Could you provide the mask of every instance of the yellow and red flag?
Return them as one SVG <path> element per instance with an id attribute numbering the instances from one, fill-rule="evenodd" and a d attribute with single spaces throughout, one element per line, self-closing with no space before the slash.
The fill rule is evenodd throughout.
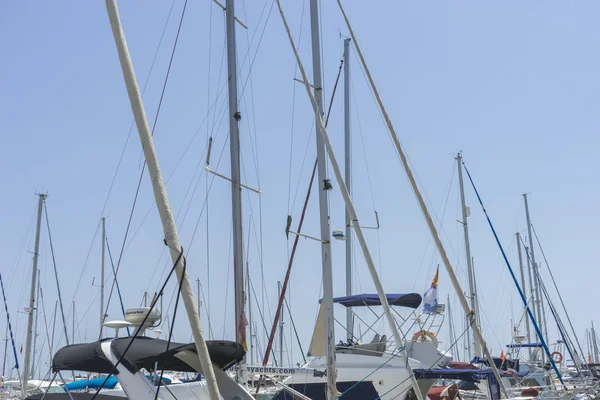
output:
<path id="1" fill-rule="evenodd" d="M 423 311 L 428 313 L 432 313 L 437 309 L 438 305 L 437 290 L 438 286 L 439 268 L 439 264 L 436 271 L 436 273 L 431 284 L 430 288 L 424 293 L 423 298 Z"/>

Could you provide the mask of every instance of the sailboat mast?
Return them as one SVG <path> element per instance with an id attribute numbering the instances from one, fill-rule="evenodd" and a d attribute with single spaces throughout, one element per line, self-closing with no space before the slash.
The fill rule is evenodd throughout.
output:
<path id="1" fill-rule="evenodd" d="M 327 391 L 327 399 L 332 400 L 338 395 L 336 387 L 335 346 L 335 327 L 333 305 L 333 285 L 330 234 L 329 202 L 328 193 L 330 182 L 327 178 L 325 144 L 319 128 L 319 122 L 317 119 L 316 136 L 318 175 L 321 249 L 322 257 L 323 291 L 323 298 L 322 303 L 324 315 L 326 337 Z M 320 37 L 319 0 L 310 0 L 310 9 L 312 56 L 314 97 L 316 101 L 319 117 L 324 116 L 323 105 L 323 91 Z"/>
<path id="2" fill-rule="evenodd" d="M 25 399 L 26 393 L 27 383 L 29 379 L 31 368 L 31 354 L 32 346 L 33 326 L 34 314 L 36 306 L 35 302 L 36 298 L 36 283 L 38 267 L 39 250 L 41 222 L 44 199 L 48 196 L 45 194 L 39 194 L 37 217 L 35 242 L 34 246 L 33 261 L 32 276 L 29 303 L 29 307 L 27 308 L 28 320 L 26 336 L 26 340 L 24 364 L 22 383 L 22 395 Z"/>
<path id="3" fill-rule="evenodd" d="M 526 286 L 524 270 L 523 262 L 522 257 L 522 249 L 520 233 L 517 231 L 516 235 L 518 254 L 520 271 L 521 279 L 521 285 L 524 293 L 526 293 Z M 529 316 L 527 312 L 525 312 L 525 319 L 527 338 L 527 342 L 531 344 L 531 334 L 530 329 Z M 529 357 L 528 359 L 531 363 L 532 359 L 532 352 L 531 347 L 528 347 L 528 353 Z"/>
<path id="4" fill-rule="evenodd" d="M 32 365 L 30 376 L 33 380 L 34 379 L 36 364 L 37 341 L 38 333 L 39 306 L 36 306 L 35 313 L 34 331 L 33 340 Z M 36 304 L 40 304 L 40 272 L 38 269 L 37 274 Z"/>
<path id="5" fill-rule="evenodd" d="M 527 194 L 523 194 L 526 214 L 527 225 L 529 240 L 529 252 L 531 259 L 531 268 L 536 269 L 537 265 L 535 258 L 535 254 L 533 246 L 533 240 L 530 216 L 529 212 Z M 540 294 L 539 281 L 537 273 L 533 274 L 535 297 L 536 301 L 537 315 L 536 319 L 539 320 L 543 328 L 545 325 L 544 311 L 543 306 L 542 299 Z M 545 353 L 542 353 L 542 360 L 544 363 L 546 357 Z M 543 332 L 547 339 L 547 327 Z"/>
<path id="6" fill-rule="evenodd" d="M 105 270 L 105 256 L 106 238 L 105 217 L 102 217 L 102 244 L 101 263 L 100 286 L 100 332 L 102 332 L 102 328 L 104 321 L 105 316 L 104 303 L 104 292 Z"/>
<path id="7" fill-rule="evenodd" d="M 203 374 L 206 380 L 210 400 L 220 400 L 220 395 L 208 349 L 204 339 L 203 332 L 188 274 L 184 266 L 183 249 L 180 243 L 175 221 L 170 207 L 166 190 L 144 108 L 139 88 L 120 21 L 116 0 L 106 0 L 106 6 L 121 65 L 128 94 L 144 153 L 157 207 L 163 227 L 165 244 L 169 247 L 172 260 L 175 266 L 175 270 L 181 289 L 181 294 L 194 339 L 196 349 L 202 369 Z"/>
<path id="8" fill-rule="evenodd" d="M 245 298 L 244 275 L 242 217 L 241 203 L 240 154 L 239 121 L 241 117 L 238 106 L 237 62 L 235 24 L 235 0 L 226 0 L 226 25 L 228 80 L 230 145 L 231 171 L 232 197 L 233 243 L 235 306 L 235 317 L 236 339 L 238 343 L 244 344 L 246 337 Z M 246 357 L 240 363 L 238 371 L 245 372 Z"/>
<path id="9" fill-rule="evenodd" d="M 462 167 L 462 155 L 459 151 L 456 158 L 458 166 L 458 171 L 462 216 L 462 221 L 464 237 L 464 241 L 467 265 L 467 269 L 469 281 L 469 289 L 470 291 L 469 296 L 472 311 L 478 312 L 477 302 L 474 285 L 473 270 L 472 260 L 470 246 L 468 226 L 468 210 L 466 205 L 463 180 Z M 479 343 L 473 334 L 473 347 L 474 351 L 473 355 L 478 358 L 481 357 L 481 351 Z M 469 343 L 469 348 L 471 344 Z"/>
<path id="10" fill-rule="evenodd" d="M 352 152 L 351 129 L 350 98 L 350 59 L 349 55 L 351 39 L 347 38 L 344 41 L 344 113 L 345 147 L 345 183 L 351 197 L 352 195 Z M 346 239 L 345 246 L 346 254 L 346 296 L 352 295 L 352 224 L 348 210 L 345 210 L 346 232 L 345 231 Z M 350 342 L 353 338 L 353 312 L 351 307 L 346 307 L 346 320 L 347 338 Z"/>

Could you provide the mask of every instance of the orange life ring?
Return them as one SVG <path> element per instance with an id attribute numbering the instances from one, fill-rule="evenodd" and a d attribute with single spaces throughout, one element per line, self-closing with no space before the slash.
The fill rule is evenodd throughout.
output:
<path id="1" fill-rule="evenodd" d="M 416 332 L 412 337 L 412 342 L 415 342 L 419 340 L 422 341 L 426 341 L 426 338 L 429 338 L 438 348 L 438 343 L 439 343 L 437 338 L 433 332 L 424 330 L 423 330 Z"/>
<path id="2" fill-rule="evenodd" d="M 563 356 L 560 352 L 556 351 L 552 353 L 551 354 L 554 362 L 560 364 L 563 360 Z M 558 358 L 556 357 L 557 355 L 558 357 Z"/>

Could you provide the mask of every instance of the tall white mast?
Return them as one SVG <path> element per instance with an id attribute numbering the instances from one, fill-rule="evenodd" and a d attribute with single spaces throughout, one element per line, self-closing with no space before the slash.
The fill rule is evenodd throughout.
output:
<path id="1" fill-rule="evenodd" d="M 319 132 L 319 122 L 317 117 L 316 137 L 318 174 L 319 210 L 320 214 L 320 231 L 322 259 L 323 289 L 322 305 L 324 314 L 326 338 L 327 390 L 327 399 L 331 400 L 337 397 L 336 381 L 335 328 L 333 305 L 333 287 L 331 251 L 330 236 L 330 226 L 328 190 L 331 182 L 327 179 L 325 146 L 322 136 Z M 323 108 L 323 85 L 321 71 L 320 23 L 319 16 L 319 0 L 310 0 L 310 9 L 311 31 L 313 78 L 314 95 L 318 111 L 318 115 L 321 119 L 324 115 Z"/>
<path id="2" fill-rule="evenodd" d="M 492 358 L 482 334 L 475 314 L 476 310 L 471 310 L 449 260 L 447 253 L 442 243 L 435 225 L 418 186 L 398 137 L 383 103 L 373 79 L 364 59 L 361 50 L 340 0 L 336 0 L 342 13 L 348 28 L 356 50 L 385 121 L 388 129 L 409 181 L 437 248 L 443 261 L 447 271 L 464 311 L 468 318 L 474 334 L 481 346 L 484 354 L 487 360 L 492 360 Z M 504 396 L 509 397 L 503 384 L 499 373 L 494 363 L 490 361 L 490 365 Z M 413 383 L 418 400 L 422 398 L 416 383 Z"/>
<path id="3" fill-rule="evenodd" d="M 518 231 L 516 235 L 519 263 L 521 278 L 521 284 L 523 293 L 527 294 L 526 287 L 524 269 L 522 257 L 522 248 L 520 234 Z M 529 315 L 525 310 L 525 318 L 527 338 L 528 343 L 531 343 L 531 334 L 530 330 Z M 532 360 L 532 352 L 531 347 L 528 347 L 528 353 L 530 363 Z"/>
<path id="4" fill-rule="evenodd" d="M 104 302 L 104 291 L 105 269 L 105 256 L 106 238 L 105 217 L 102 217 L 101 222 L 102 220 L 102 250 L 101 259 L 100 294 L 100 331 L 101 333 L 105 317 Z"/>
<path id="5" fill-rule="evenodd" d="M 182 297 L 188 317 L 203 374 L 206 378 L 210 400 L 220 400 L 220 395 L 207 346 L 203 334 L 201 323 L 195 303 L 193 291 L 183 263 L 183 249 L 180 243 L 175 223 L 168 200 L 166 189 L 162 176 L 142 100 L 119 17 L 116 0 L 106 0 L 106 6 L 122 69 L 129 98 L 140 138 L 153 188 L 155 199 L 163 227 L 166 244 L 169 248 L 172 260 L 175 265 L 175 271 L 180 284 Z"/>
<path id="6" fill-rule="evenodd" d="M 344 41 L 344 117 L 345 139 L 345 183 L 351 197 L 352 195 L 352 155 L 351 132 L 350 95 L 350 59 L 349 55 L 351 39 L 347 38 Z M 345 210 L 346 232 L 346 296 L 352 295 L 352 225 L 348 209 Z M 351 307 L 346 307 L 346 321 L 347 337 L 349 341 L 353 339 L 353 312 Z"/>
<path id="7" fill-rule="evenodd" d="M 34 246 L 33 261 L 32 276 L 29 302 L 29 306 L 26 310 L 28 317 L 25 352 L 24 365 L 22 381 L 22 394 L 23 400 L 27 395 L 26 389 L 31 370 L 31 354 L 32 346 L 33 326 L 34 314 L 36 307 L 36 286 L 38 267 L 39 250 L 41 223 L 44 199 L 48 196 L 45 194 L 39 194 L 35 242 Z"/>
<path id="8" fill-rule="evenodd" d="M 471 309 L 478 313 L 476 294 L 474 284 L 473 269 L 469 238 L 468 223 L 468 210 L 466 205 L 463 180 L 462 167 L 462 155 L 459 151 L 456 158 L 458 166 L 458 172 L 460 192 L 462 215 L 462 220 L 461 222 L 463 226 L 465 251 L 466 255 L 468 277 L 469 279 L 469 284 Z M 473 345 L 474 351 L 473 355 L 478 358 L 481 357 L 481 351 L 479 343 L 473 334 Z"/>
<path id="9" fill-rule="evenodd" d="M 537 309 L 537 319 L 540 326 L 540 331 L 547 337 L 547 328 L 545 328 L 545 323 L 544 308 L 542 299 L 541 295 L 539 278 L 537 273 L 534 273 L 533 276 L 535 284 L 535 291 L 537 299 L 536 305 Z M 531 258 L 531 267 L 537 270 L 537 264 L 535 259 L 535 255 L 534 248 L 530 216 L 529 212 L 527 194 L 523 194 L 525 207 L 527 224 L 529 241 L 530 246 L 529 251 Z M 545 352 L 542 352 L 542 360 L 545 361 L 546 356 Z"/>
<path id="10" fill-rule="evenodd" d="M 229 105 L 230 150 L 231 166 L 232 202 L 234 279 L 235 297 L 235 319 L 236 339 L 238 343 L 242 343 L 246 338 L 245 315 L 245 300 L 243 249 L 242 214 L 241 208 L 240 153 L 239 121 L 241 117 L 238 106 L 237 63 L 235 23 L 235 0 L 226 0 L 226 24 L 228 79 Z M 245 356 L 240 363 L 238 371 L 244 375 L 246 360 Z M 243 377 L 238 376 L 238 381 Z"/>

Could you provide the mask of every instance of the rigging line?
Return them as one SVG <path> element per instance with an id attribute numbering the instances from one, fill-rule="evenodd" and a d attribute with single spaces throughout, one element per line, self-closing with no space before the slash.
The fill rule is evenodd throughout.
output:
<path id="1" fill-rule="evenodd" d="M 10 295 L 12 284 L 14 281 L 14 277 L 16 272 L 22 270 L 18 267 L 27 242 L 32 232 L 33 223 L 36 217 L 36 212 L 32 212 L 27 228 L 23 237 L 20 245 L 18 248 L 17 256 L 13 262 L 11 272 L 9 276 L 9 280 L 8 291 L 9 295 Z"/>
<path id="2" fill-rule="evenodd" d="M 166 352 L 168 352 L 170 347 L 173 336 L 173 331 L 175 323 L 179 302 L 181 297 L 181 293 L 183 281 L 183 279 L 181 279 L 178 286 L 177 296 L 176 298 L 171 325 L 166 348 Z M 157 400 L 162 382 L 163 381 L 164 369 L 161 370 L 160 378 L 158 382 L 154 400 Z M 187 263 L 185 261 L 183 264 L 183 269 L 182 276 L 185 276 L 186 272 Z"/>
<path id="3" fill-rule="evenodd" d="M 227 269 L 225 293 L 224 311 L 223 328 L 223 332 L 222 336 L 226 338 L 226 322 L 228 321 L 227 314 L 227 305 L 229 296 L 228 295 L 229 289 L 230 275 L 232 267 L 231 258 L 233 251 L 232 247 L 233 233 L 233 222 L 232 222 L 229 235 L 230 239 L 228 249 L 231 249 L 228 252 Z"/>
<path id="4" fill-rule="evenodd" d="M 69 345 L 69 338 L 68 338 L 66 321 L 64 311 L 63 304 L 58 275 L 53 244 L 50 229 L 49 219 L 47 209 L 46 202 L 44 198 L 43 202 L 44 212 L 48 234 L 49 242 L 51 253 L 55 277 L 59 303 L 62 320 L 64 329 L 66 344 Z"/>
<path id="5" fill-rule="evenodd" d="M 292 267 L 296 251 L 300 236 L 295 234 L 294 242 L 288 265 L 279 298 L 278 305 L 273 322 L 267 346 L 263 360 L 263 365 L 267 365 L 270 355 L 277 328 L 278 321 L 280 317 L 283 304 L 283 299 L 285 299 Z M 317 169 L 317 160 L 315 160 L 312 173 L 300 218 L 296 232 L 300 233 L 301 231 L 305 216 Z M 327 127 L 338 84 L 342 69 L 343 61 L 342 60 L 334 86 L 328 108 L 325 123 Z M 256 389 L 257 394 L 260 387 L 260 382 L 262 378 L 259 378 Z"/>
<path id="6" fill-rule="evenodd" d="M 332 96 L 329 103 L 327 112 L 326 117 L 325 126 L 327 126 L 331 112 L 334 98 L 335 100 L 335 95 L 341 75 L 343 66 L 343 58 L 341 58 L 340 64 L 334 85 L 333 87 Z M 300 174 L 297 185 L 292 206 L 292 211 L 294 210 L 299 188 L 300 184 L 301 176 L 304 166 L 304 164 L 310 143 L 311 143 L 312 133 L 315 127 L 313 124 L 311 127 L 311 134 L 308 138 L 303 161 L 300 170 Z"/>
<path id="7" fill-rule="evenodd" d="M 185 271 L 186 265 L 186 259 L 184 256 L 184 250 L 181 245 L 181 250 L 179 255 L 175 262 L 174 262 L 169 274 L 166 279 L 161 288 L 158 295 L 154 296 L 149 309 L 141 323 L 137 329 L 126 347 L 115 364 L 114 364 L 102 383 L 91 398 L 91 400 L 94 400 L 113 374 L 117 373 L 117 368 L 121 363 L 131 346 L 142 330 L 142 328 L 156 305 L 159 299 L 163 294 L 166 286 L 175 271 L 176 267 L 181 260 Z"/>
<path id="8" fill-rule="evenodd" d="M 371 174 L 369 166 L 368 159 L 366 152 L 366 146 L 364 141 L 364 137 L 363 133 L 361 120 L 359 110 L 358 103 L 356 99 L 356 92 L 354 87 L 354 83 L 351 79 L 351 86 L 352 98 L 354 102 L 354 106 L 353 109 L 355 112 L 358 125 L 359 136 L 361 141 L 362 147 L 361 147 L 363 155 L 365 161 L 365 165 L 367 174 L 367 180 L 369 185 L 372 204 L 374 209 L 376 209 L 375 202 L 374 194 L 372 183 Z"/>
<path id="9" fill-rule="evenodd" d="M 440 211 L 442 214 L 442 218 L 444 218 L 446 211 L 452 185 L 456 169 L 456 164 L 453 160 L 451 171 L 449 176 L 447 180 L 445 194 L 441 200 L 439 206 Z M 425 259 L 433 242 L 430 236 L 427 242 L 426 247 L 417 271 L 416 276 L 419 276 L 421 270 L 424 264 Z M 432 252 L 432 256 L 428 270 L 428 275 L 430 275 L 432 271 L 431 268 L 433 261 L 434 263 L 436 251 L 435 252 L 435 248 Z M 415 290 L 417 279 L 413 283 L 413 291 Z"/>
<path id="10" fill-rule="evenodd" d="M 88 249 L 84 264 L 81 270 L 75 291 L 72 297 L 73 301 L 77 297 L 79 290 L 82 285 L 81 283 L 83 279 L 83 277 L 88 265 L 92 250 L 93 250 L 96 239 L 100 230 L 100 220 L 99 220 L 93 237 L 91 245 Z M 67 318 L 70 314 L 71 308 L 69 307 L 67 311 Z"/>
<path id="11" fill-rule="evenodd" d="M 275 2 L 275 0 L 273 0 L 265 21 L 257 46 L 256 50 L 248 68 L 248 75 L 241 88 L 240 96 L 243 96 L 250 76 L 250 72 L 252 71 L 256 58 L 259 49 L 261 45 L 267 25 L 271 15 Z M 244 67 L 245 58 L 242 63 L 240 68 Z"/>
<path id="12" fill-rule="evenodd" d="M 574 344 L 568 333 L 564 327 L 564 325 L 561 320 L 556 311 L 554 306 L 550 300 L 549 294 L 542 279 L 538 268 L 533 267 L 534 275 L 538 282 L 538 284 L 542 293 L 545 297 L 549 305 L 550 310 L 557 324 L 558 329 L 566 346 L 569 353 L 575 364 L 577 369 L 580 370 L 575 359 L 572 354 L 570 346 L 574 348 L 576 354 L 578 354 Z M 586 355 L 582 348 L 575 332 L 574 331 L 577 346 L 582 356 Z M 526 255 L 529 261 L 532 262 L 530 253 L 526 251 Z M 522 237 L 521 236 L 521 241 L 522 245 L 526 247 Z M 539 241 L 538 242 L 538 246 L 541 248 Z M 546 264 L 548 266 L 547 261 Z M 543 249 L 542 252 L 543 255 Z"/>
<path id="13" fill-rule="evenodd" d="M 537 334 L 550 360 L 552 366 L 563 387 L 564 385 L 564 381 L 551 355 L 548 347 L 542 335 L 539 327 L 533 315 L 521 288 L 505 253 L 485 208 L 481 198 L 474 184 L 474 182 L 463 160 L 463 164 L 465 171 L 474 190 L 478 200 L 485 215 L 492 232 L 513 280 L 523 302 L 526 307 Z"/>
<path id="14" fill-rule="evenodd" d="M 207 2 L 209 10 L 209 23 L 208 46 L 208 63 L 207 86 L 207 115 L 211 114 L 210 113 L 210 106 L 211 100 L 210 102 L 211 90 L 211 71 L 212 49 L 212 35 L 213 5 L 211 2 Z M 210 119 L 207 124 L 207 134 L 206 138 L 208 142 L 210 134 Z"/>
<path id="15" fill-rule="evenodd" d="M 15 365 L 16 370 L 18 375 L 20 376 L 19 369 L 19 365 L 16 347 L 13 334 L 12 327 L 10 320 L 10 314 L 8 308 L 4 286 L 1 273 L 0 274 L 0 285 L 2 292 L 3 299 L 5 310 L 7 320 L 8 332 L 9 332 L 13 350 Z"/>
<path id="16" fill-rule="evenodd" d="M 200 126 L 197 130 L 188 144 L 185 149 L 175 166 L 165 181 L 165 184 L 168 184 L 170 180 L 176 171 L 188 150 L 195 139 L 205 121 L 207 117 L 206 115 L 205 118 L 202 122 Z M 154 200 L 138 225 L 135 231 L 127 243 L 125 250 L 126 251 L 129 247 L 139 232 L 141 228 L 156 205 Z M 179 218 L 179 214 L 187 197 L 187 191 L 185 196 L 180 207 L 177 212 L 175 219 L 178 220 Z M 204 158 L 208 148 L 208 141 L 201 155 L 200 160 Z M 215 139 L 219 136 L 217 135 L 219 134 L 215 135 Z M 200 165 L 200 161 L 198 166 Z M 164 248 L 163 251 L 164 254 Z"/>
<path id="17" fill-rule="evenodd" d="M 189 244 L 188 248 L 191 249 L 198 229 L 201 218 L 207 205 L 207 198 L 206 196 L 203 204 L 194 230 Z M 229 135 L 228 133 L 225 141 L 217 162 L 217 170 L 222 159 Z M 152 275 L 154 277 L 159 266 L 161 262 L 162 258 L 165 253 L 163 251 L 156 265 Z M 215 177 L 213 174 L 209 188 L 209 193 L 212 188 L 214 181 Z M 159 282 L 163 278 L 166 268 L 164 268 L 159 279 Z M 188 209 L 191 205 L 192 198 L 190 199 L 190 203 L 188 205 Z M 199 184 L 199 179 L 196 184 L 196 188 Z M 165 266 L 168 265 L 168 259 L 165 263 Z M 189 249 L 188 251 L 186 255 L 189 255 Z M 151 284 L 150 282 L 148 288 Z"/>
<path id="18" fill-rule="evenodd" d="M 288 216 L 292 213 L 293 209 L 290 211 L 290 201 L 291 191 L 292 173 L 293 145 L 295 118 L 296 87 L 297 85 L 294 79 L 292 82 L 292 109 L 291 118 L 290 125 L 291 123 L 290 142 L 289 162 L 288 183 Z M 305 9 L 306 1 L 302 1 L 302 6 L 299 31 L 297 40 L 300 50 L 302 35 L 302 30 L 304 22 Z M 294 70 L 293 77 L 295 77 L 298 69 L 297 63 L 294 63 Z M 305 156 L 306 158 L 306 151 Z"/>
<path id="19" fill-rule="evenodd" d="M 109 190 L 100 215 L 104 215 L 105 210 L 109 200 L 125 153 L 135 122 L 132 119 L 124 145 L 122 150 L 110 185 Z M 162 44 L 163 40 L 172 12 L 176 0 L 173 0 L 158 43 L 148 74 L 146 77 L 145 82 L 141 94 L 144 95 L 155 65 L 158 54 Z M 90 254 L 94 245 L 96 236 L 98 232 L 99 225 L 98 225 L 93 239 L 88 251 L 88 254 L 81 273 L 80 282 L 87 265 Z M 76 295 L 81 284 L 78 284 L 75 293 Z"/>
<path id="20" fill-rule="evenodd" d="M 144 160 L 143 166 L 141 171 L 136 190 L 124 237 L 115 272 L 115 279 L 111 285 L 107 302 L 105 315 L 107 313 L 114 289 L 115 283 L 121 264 L 122 257 L 126 246 L 127 237 L 129 232 L 138 197 L 142 181 L 146 166 L 146 160 Z M 185 0 L 181 15 L 177 32 L 171 54 L 159 101 L 152 128 L 151 135 L 153 136 L 155 131 L 166 89 L 169 79 L 170 73 L 182 26 L 187 6 L 188 0 Z M 100 339 L 102 335 L 102 327 L 101 325 L 100 334 Z"/>
<path id="21" fill-rule="evenodd" d="M 50 343 L 50 338 L 49 331 L 46 314 L 45 308 L 45 304 L 43 294 L 42 288 L 40 285 L 39 290 L 39 296 L 42 310 L 42 314 L 44 322 L 44 325 L 46 333 L 46 337 L 49 348 L 49 352 L 52 356 L 53 350 Z M 42 342 L 42 347 L 39 352 L 39 356 L 37 364 L 35 370 L 39 371 L 42 361 L 42 355 L 44 350 L 45 342 Z"/>
<path id="22" fill-rule="evenodd" d="M 219 68 L 219 73 L 218 77 L 217 82 L 221 82 L 223 70 L 224 70 L 225 51 L 226 47 L 226 16 L 227 15 L 223 14 L 223 35 L 222 50 Z M 213 124 L 211 127 L 210 135 L 212 136 L 215 131 L 214 124 L 216 120 L 217 111 L 215 107 L 213 110 L 212 120 Z M 224 82 L 225 84 L 229 81 L 225 78 Z"/>
<path id="23" fill-rule="evenodd" d="M 200 223 L 201 218 L 207 205 L 207 198 L 206 196 L 200 212 L 198 219 L 188 246 L 188 248 L 191 249 Z M 229 134 L 228 134 L 225 141 L 217 162 L 217 169 L 223 157 L 224 150 L 225 150 Z M 154 276 L 164 254 L 163 252 L 157 263 L 154 270 L 153 275 Z M 214 181 L 215 177 L 213 174 L 209 188 L 209 192 L 211 191 Z M 159 281 L 163 278 L 166 269 L 163 269 Z M 188 250 L 186 255 L 189 255 L 190 250 Z M 165 263 L 165 267 L 168 263 L 168 259 Z M 190 204 L 188 204 L 188 208 L 191 204 L 191 198 L 190 200 Z M 198 180 L 196 185 L 200 184 Z"/>
<path id="24" fill-rule="evenodd" d="M 447 244 L 456 257 L 457 252 L 452 246 L 446 233 L 441 224 L 441 221 L 439 217 L 435 212 L 433 205 L 426 192 L 418 174 L 412 169 L 413 164 L 408 155 L 404 154 L 407 164 L 410 168 L 415 179 L 415 184 L 419 187 L 425 202 L 433 211 L 432 219 L 437 223 L 444 236 L 447 240 Z M 374 102 L 377 106 L 377 101 L 374 89 L 370 84 L 363 65 L 361 61 L 358 57 L 357 52 L 353 52 L 357 60 L 364 78 L 367 83 Z M 394 145 L 394 140 L 389 129 L 386 129 L 390 142 Z M 386 124 L 384 115 L 382 110 L 376 107 L 383 122 Z M 398 153 L 397 156 L 401 162 L 402 161 Z"/>
<path id="25" fill-rule="evenodd" d="M 259 191 L 261 187 L 258 159 L 258 139 L 256 133 L 256 120 L 255 103 L 253 85 L 253 81 L 250 70 L 248 74 L 250 86 L 250 100 L 252 116 L 252 128 L 250 122 L 250 118 L 246 119 L 249 133 L 249 137 L 251 144 L 252 154 Z M 248 53 L 250 50 L 250 43 L 248 30 L 246 30 L 246 41 L 248 48 Z M 247 16 L 245 2 L 242 2 L 242 7 L 245 19 L 247 20 Z M 266 0 L 263 9 L 263 13 L 268 3 L 268 0 Z M 246 104 L 246 97 L 242 96 L 245 106 Z"/>
<path id="26" fill-rule="evenodd" d="M 201 293 L 203 304 L 202 304 L 207 315 L 207 318 L 209 322 L 209 334 L 211 338 L 210 340 L 212 340 L 212 337 L 214 337 L 214 335 L 212 331 L 211 332 L 212 326 L 210 323 L 211 317 L 209 308 L 207 308 L 207 302 L 206 297 L 204 293 L 204 290 L 202 290 L 202 284 L 200 284 Z"/>
<path id="27" fill-rule="evenodd" d="M 122 299 L 122 295 L 120 290 L 120 286 L 117 279 L 116 280 L 115 266 L 113 260 L 112 255 L 108 241 L 108 239 L 106 239 L 106 245 L 111 265 L 113 273 L 115 277 L 115 281 L 117 292 L 119 299 L 123 316 L 125 319 L 125 311 L 124 304 Z M 128 335 L 129 336 L 131 336 L 131 333 L 129 327 L 126 327 Z"/>
<path id="28" fill-rule="evenodd" d="M 296 187 L 293 198 L 292 203 L 290 215 L 294 213 L 296 203 L 299 192 L 300 185 L 302 181 L 305 164 L 307 157 L 309 149 L 313 143 L 314 137 L 314 131 L 315 127 L 312 123 L 310 128 L 309 133 L 306 138 L 306 144 L 305 148 L 304 153 L 298 174 L 298 178 L 296 183 Z"/>
<path id="29" fill-rule="evenodd" d="M 266 336 L 267 335 L 269 334 L 262 311 L 262 309 L 258 304 L 258 300 L 254 286 L 252 280 L 250 280 L 250 286 L 253 296 L 254 294 L 255 301 L 257 304 L 257 308 L 259 312 L 259 314 L 263 327 Z M 275 366 L 278 366 L 276 355 L 273 349 L 271 349 L 273 359 Z"/>
<path id="30" fill-rule="evenodd" d="M 578 338 L 570 317 L 565 305 L 562 297 L 555 281 L 554 276 L 550 267 L 543 248 L 541 245 L 537 232 L 533 224 L 531 224 L 537 243 L 540 249 L 545 263 L 551 278 L 554 287 L 558 294 L 558 296 L 568 321 L 570 327 L 574 334 L 577 345 L 581 352 L 581 345 Z"/>
<path id="31" fill-rule="evenodd" d="M 205 209 L 207 203 L 206 201 L 208 197 L 206 197 L 201 209 L 199 218 L 198 219 L 191 237 L 190 242 L 188 246 L 190 250 L 188 250 L 188 254 L 191 249 L 199 226 L 200 221 L 200 217 L 201 217 Z M 217 168 L 222 158 L 227 142 L 229 138 L 229 133 L 228 133 L 224 142 L 224 144 L 217 164 Z M 215 177 L 213 174 L 209 188 L 209 192 L 211 190 L 215 179 Z"/>
<path id="32" fill-rule="evenodd" d="M 117 166 L 115 171 L 101 212 L 101 216 L 103 216 L 107 205 L 123 159 L 135 122 L 136 121 L 132 120 L 129 129 L 121 154 L 118 161 Z M 141 93 L 142 98 L 145 92 L 155 65 L 156 60 L 170 19 L 175 2 L 175 0 L 173 0 L 163 28 L 161 34 L 152 62 Z"/>
<path id="33" fill-rule="evenodd" d="M 290 308 L 286 297 L 284 300 L 290 319 L 293 330 L 303 359 L 303 361 L 306 365 L 307 361 L 305 355 L 296 327 Z"/>

